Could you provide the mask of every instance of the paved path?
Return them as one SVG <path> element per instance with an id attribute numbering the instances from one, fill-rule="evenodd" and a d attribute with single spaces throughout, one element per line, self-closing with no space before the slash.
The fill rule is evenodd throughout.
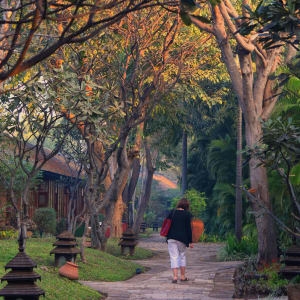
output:
<path id="1" fill-rule="evenodd" d="M 107 300 L 175 300 L 183 299 L 188 300 L 221 300 L 232 299 L 233 289 L 232 277 L 234 272 L 234 268 L 241 262 L 216 262 L 216 254 L 222 245 L 216 244 L 195 244 L 194 249 L 187 249 L 187 256 L 188 263 L 187 270 L 187 277 L 191 280 L 183 283 L 171 284 L 172 279 L 168 254 L 167 251 L 167 245 L 162 237 L 155 233 L 151 238 L 143 240 L 139 243 L 139 247 L 150 249 L 159 254 L 148 260 L 136 261 L 142 265 L 151 268 L 148 272 L 135 276 L 127 281 L 117 282 L 80 282 L 91 287 L 104 294 L 108 294 Z"/>

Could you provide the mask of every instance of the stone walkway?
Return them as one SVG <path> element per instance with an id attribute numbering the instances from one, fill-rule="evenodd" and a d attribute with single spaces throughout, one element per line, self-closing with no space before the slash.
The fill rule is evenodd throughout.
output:
<path id="1" fill-rule="evenodd" d="M 155 300 L 176 300 L 180 299 L 191 300 L 221 300 L 232 299 L 234 285 L 233 287 L 232 279 L 235 267 L 241 262 L 216 262 L 216 255 L 221 246 L 217 244 L 195 244 L 195 248 L 187 250 L 187 258 L 188 262 L 187 271 L 187 276 L 190 280 L 188 282 L 173 284 L 171 282 L 172 276 L 169 267 L 169 259 L 165 239 L 155 233 L 151 238 L 143 240 L 139 243 L 139 247 L 150 249 L 159 254 L 153 257 L 153 258 L 137 262 L 144 266 L 149 267 L 149 271 L 122 282 L 86 282 L 81 281 L 81 283 L 95 289 L 101 293 L 108 295 L 106 300 L 146 300 L 150 299 Z"/>

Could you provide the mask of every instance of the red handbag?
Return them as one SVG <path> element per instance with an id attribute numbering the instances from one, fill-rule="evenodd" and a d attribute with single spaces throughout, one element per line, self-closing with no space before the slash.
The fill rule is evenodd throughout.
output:
<path id="1" fill-rule="evenodd" d="M 171 226 L 172 220 L 167 218 L 165 218 L 162 225 L 160 232 L 160 235 L 166 237 L 168 233 Z"/>

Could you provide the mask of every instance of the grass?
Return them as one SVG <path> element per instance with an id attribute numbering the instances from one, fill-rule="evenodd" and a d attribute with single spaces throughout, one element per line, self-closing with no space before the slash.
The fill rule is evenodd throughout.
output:
<path id="1" fill-rule="evenodd" d="M 53 267 L 54 257 L 49 255 L 50 252 L 53 248 L 52 244 L 55 240 L 54 238 L 38 239 L 27 239 L 26 252 L 39 266 L 34 270 L 42 276 L 42 281 L 37 283 L 46 293 L 45 300 L 68 299 L 76 300 L 83 299 L 101 299 L 101 295 L 97 292 L 74 281 L 71 281 L 58 275 L 58 268 Z M 144 269 L 140 265 L 113 255 L 96 250 L 87 248 L 86 251 L 87 264 L 82 264 L 78 258 L 79 272 L 79 279 L 91 281 L 118 281 L 125 280 L 131 277 L 135 274 L 137 268 Z M 17 254 L 18 248 L 16 240 L 0 240 L 0 278 L 5 274 L 4 266 Z M 118 254 L 117 241 L 113 241 L 109 243 L 109 252 Z M 137 248 L 136 259 L 145 257 L 145 255 L 150 255 L 146 250 Z M 1 288 L 5 286 L 6 281 L 0 285 Z"/>

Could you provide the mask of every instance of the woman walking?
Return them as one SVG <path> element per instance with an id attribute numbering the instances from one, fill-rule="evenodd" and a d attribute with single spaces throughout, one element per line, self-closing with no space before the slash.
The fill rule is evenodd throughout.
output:
<path id="1" fill-rule="evenodd" d="M 168 249 L 170 257 L 171 264 L 171 268 L 173 272 L 173 278 L 172 283 L 177 283 L 178 279 L 178 272 L 180 268 L 180 281 L 188 281 L 188 279 L 185 275 L 186 265 L 186 254 L 185 256 L 186 247 L 190 247 L 193 248 L 192 239 L 191 216 L 189 209 L 189 204 L 188 199 L 182 198 L 178 203 L 175 209 L 170 212 L 168 219 L 172 220 L 170 228 L 167 235 Z"/>

